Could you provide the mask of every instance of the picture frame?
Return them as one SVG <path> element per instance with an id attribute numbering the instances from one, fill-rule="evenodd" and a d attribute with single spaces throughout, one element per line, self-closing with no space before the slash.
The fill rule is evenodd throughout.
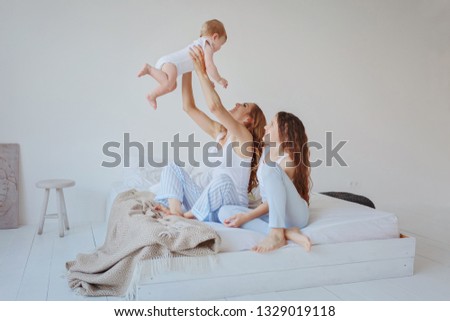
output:
<path id="1" fill-rule="evenodd" d="M 19 144 L 0 144 L 0 229 L 6 229 L 17 228 L 19 225 L 19 155 L 20 149 Z"/>

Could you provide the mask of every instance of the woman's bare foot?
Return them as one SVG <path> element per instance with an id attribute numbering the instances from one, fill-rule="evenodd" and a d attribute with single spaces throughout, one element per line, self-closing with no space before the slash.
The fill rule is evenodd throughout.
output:
<path id="1" fill-rule="evenodd" d="M 273 251 L 287 244 L 287 242 L 284 235 L 284 229 L 271 229 L 268 236 L 262 241 L 257 245 L 252 248 L 253 251 L 260 253 L 264 253 L 268 252 Z"/>
<path id="2" fill-rule="evenodd" d="M 153 210 L 160 212 L 166 215 L 169 215 L 170 213 L 169 209 L 161 204 L 158 204 L 153 207 Z"/>
<path id="3" fill-rule="evenodd" d="M 153 95 L 149 94 L 148 96 L 147 94 L 147 99 L 155 111 L 157 108 L 157 104 L 156 99 Z"/>
<path id="4" fill-rule="evenodd" d="M 293 227 L 285 230 L 285 236 L 287 240 L 290 240 L 298 244 L 303 247 L 308 253 L 311 249 L 311 244 L 312 246 L 310 239 L 305 235 L 301 233 L 299 228 L 295 227 Z"/>
<path id="5" fill-rule="evenodd" d="M 152 67 L 148 64 L 145 64 L 138 74 L 138 77 L 141 77 L 145 75 L 150 75 L 150 71 Z"/>
<path id="6" fill-rule="evenodd" d="M 184 218 L 191 219 L 196 219 L 196 218 L 192 213 L 191 211 L 187 211 L 189 212 L 185 212 L 183 215 Z"/>
<path id="7" fill-rule="evenodd" d="M 155 206 L 152 208 L 156 211 L 163 213 L 164 215 L 168 215 L 183 216 L 183 214 L 181 213 L 171 212 L 170 209 L 161 204 L 159 204 Z"/>

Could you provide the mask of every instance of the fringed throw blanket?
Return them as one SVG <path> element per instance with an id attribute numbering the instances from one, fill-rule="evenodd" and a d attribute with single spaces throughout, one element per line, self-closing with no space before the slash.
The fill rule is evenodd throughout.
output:
<path id="1" fill-rule="evenodd" d="M 139 192 L 135 190 L 130 190 L 119 195 L 114 202 L 109 220 L 105 243 L 92 254 L 79 254 L 74 261 L 66 262 L 69 286 L 84 295 L 93 296 L 111 296 L 130 295 L 130 289 L 135 289 L 137 280 L 136 273 L 142 262 L 151 264 L 151 260 L 157 261 L 174 259 L 182 256 L 195 257 L 217 254 L 220 244 L 220 238 L 214 230 L 204 223 L 175 216 L 163 216 L 153 210 L 153 204 L 154 194 L 147 192 Z"/>

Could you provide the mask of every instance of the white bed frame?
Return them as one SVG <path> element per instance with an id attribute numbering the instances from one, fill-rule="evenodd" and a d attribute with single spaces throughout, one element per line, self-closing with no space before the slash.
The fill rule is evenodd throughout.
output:
<path id="1" fill-rule="evenodd" d="M 415 251 L 415 239 L 401 234 L 399 238 L 313 245 L 312 250 L 308 253 L 298 246 L 288 246 L 267 254 L 260 254 L 248 251 L 217 253 L 217 262 L 213 268 L 206 272 L 199 273 L 183 272 L 165 272 L 150 278 L 151 273 L 143 266 L 135 299 L 140 300 L 212 300 L 247 295 L 347 283 L 398 277 L 404 277 L 413 275 Z M 122 183 L 116 183 L 113 187 L 107 202 L 107 215 L 114 199 L 118 193 L 130 188 Z M 159 177 L 156 173 L 153 181 L 159 181 Z"/>
<path id="2" fill-rule="evenodd" d="M 204 273 L 195 273 L 171 272 L 158 275 L 149 280 L 141 280 L 136 300 L 211 300 L 229 297 L 321 286 L 389 278 L 411 276 L 413 271 L 415 252 L 415 238 L 403 236 L 395 239 L 375 240 L 331 244 L 315 245 L 309 253 L 296 246 L 289 246 L 267 254 L 260 254 L 249 251 L 222 253 L 218 254 L 218 261 L 216 267 L 211 271 Z"/>

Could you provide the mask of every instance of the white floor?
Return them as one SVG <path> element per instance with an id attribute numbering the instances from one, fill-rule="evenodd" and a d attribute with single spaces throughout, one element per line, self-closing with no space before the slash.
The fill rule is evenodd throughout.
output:
<path id="1" fill-rule="evenodd" d="M 63 238 L 59 237 L 56 221 L 47 220 L 43 235 L 36 235 L 37 226 L 23 226 L 18 229 L 8 230 L 0 230 L 0 300 L 117 300 L 117 298 L 109 297 L 92 298 L 77 295 L 69 289 L 65 277 L 65 262 L 74 258 L 77 253 L 91 251 L 102 244 L 105 236 L 105 224 L 76 224 Z M 410 277 L 380 280 L 365 282 L 318 287 L 284 292 L 275 292 L 241 297 L 223 298 L 225 300 L 288 300 L 297 301 L 312 300 L 316 301 L 337 300 L 450 300 L 450 248 L 448 216 L 436 215 L 435 221 L 419 216 L 404 216 L 399 215 L 403 233 L 416 237 L 417 249 L 414 275 Z"/>

